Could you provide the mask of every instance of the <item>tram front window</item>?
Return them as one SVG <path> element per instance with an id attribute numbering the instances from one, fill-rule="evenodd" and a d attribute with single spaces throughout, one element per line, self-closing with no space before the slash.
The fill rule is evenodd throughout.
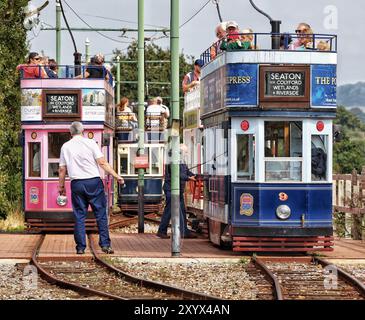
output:
<path id="1" fill-rule="evenodd" d="M 135 168 L 135 165 L 138 148 L 136 147 L 132 148 L 131 146 L 130 151 L 130 172 L 128 172 L 132 175 L 138 174 L 138 168 Z M 146 155 L 150 158 L 149 155 L 149 148 L 145 148 L 144 151 Z M 145 174 L 150 174 L 150 170 L 148 167 L 145 171 Z"/>
<path id="2" fill-rule="evenodd" d="M 255 139 L 253 135 L 243 135 L 239 134 L 241 135 L 237 135 L 237 175 L 238 179 L 243 180 L 251 181 L 255 180 L 254 159 L 254 153 Z"/>
<path id="3" fill-rule="evenodd" d="M 50 178 L 54 178 L 58 177 L 59 161 L 61 148 L 64 143 L 70 140 L 70 134 L 65 132 L 51 132 L 53 133 L 48 133 L 48 177 Z"/>
<path id="4" fill-rule="evenodd" d="M 302 122 L 292 122 L 265 122 L 265 181 L 302 181 Z"/>
<path id="5" fill-rule="evenodd" d="M 328 163 L 327 159 L 328 149 L 328 136 L 324 135 L 312 135 L 311 142 L 311 175 L 312 181 L 328 181 L 327 169 Z"/>

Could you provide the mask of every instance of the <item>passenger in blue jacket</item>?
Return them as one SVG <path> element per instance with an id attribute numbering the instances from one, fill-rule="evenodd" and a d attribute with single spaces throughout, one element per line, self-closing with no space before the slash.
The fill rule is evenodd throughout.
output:
<path id="1" fill-rule="evenodd" d="M 191 180 L 195 180 L 195 174 L 191 172 L 185 163 L 182 160 L 179 166 L 180 166 L 180 230 L 182 238 L 197 238 L 187 227 L 187 222 L 185 206 L 184 197 L 184 192 L 187 181 Z M 171 217 L 171 164 L 167 164 L 165 167 L 165 180 L 163 188 L 166 198 L 165 208 L 163 213 L 158 231 L 157 236 L 161 238 L 166 239 L 170 238 L 167 234 L 167 230 Z M 180 148 L 180 153 L 183 153 L 186 147 L 183 144 Z"/>

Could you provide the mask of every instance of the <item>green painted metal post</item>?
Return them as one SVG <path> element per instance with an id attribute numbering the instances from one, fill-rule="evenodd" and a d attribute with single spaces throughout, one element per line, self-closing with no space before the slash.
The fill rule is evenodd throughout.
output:
<path id="1" fill-rule="evenodd" d="M 85 44 L 85 62 L 87 65 L 90 61 L 90 40 L 87 38 L 86 37 Z"/>
<path id="2" fill-rule="evenodd" d="M 180 135 L 179 92 L 179 0 L 171 0 L 170 35 L 171 63 L 171 95 L 172 117 L 172 129 L 171 133 L 172 137 L 171 142 L 172 153 L 171 174 L 171 218 L 172 232 L 171 253 L 174 258 L 180 256 L 180 243 L 181 239 L 180 228 L 180 192 L 184 192 L 180 188 L 180 151 L 179 153 Z"/>
<path id="3" fill-rule="evenodd" d="M 144 105 L 145 92 L 144 87 L 145 83 L 144 62 L 144 48 L 145 44 L 144 39 L 144 0 L 138 0 L 138 122 L 139 126 L 138 155 L 144 155 L 144 136 L 145 132 Z M 144 169 L 138 169 L 138 233 L 144 233 Z"/>
<path id="4" fill-rule="evenodd" d="M 116 93 L 116 101 L 117 105 L 119 103 L 121 98 L 120 95 L 120 87 L 121 83 L 120 79 L 121 71 L 120 65 L 121 65 L 120 61 L 120 57 L 119 54 L 116 58 L 117 62 L 117 66 L 116 83 L 117 88 Z"/>
<path id="5" fill-rule="evenodd" d="M 59 65 L 61 64 L 61 13 L 61 8 L 58 0 L 56 0 L 56 60 Z"/>

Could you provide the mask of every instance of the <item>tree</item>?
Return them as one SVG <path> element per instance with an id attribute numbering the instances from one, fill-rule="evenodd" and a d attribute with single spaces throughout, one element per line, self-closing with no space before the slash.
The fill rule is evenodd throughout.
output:
<path id="1" fill-rule="evenodd" d="M 169 62 L 158 62 L 154 63 L 145 63 L 145 78 L 146 82 L 170 82 L 170 77 L 171 75 Z M 170 50 L 164 49 L 153 43 L 152 43 L 145 46 L 145 61 L 170 61 Z M 164 102 L 168 107 L 170 104 L 170 85 L 158 85 L 148 84 L 148 90 L 145 90 L 146 98 L 150 98 L 160 96 L 164 98 Z M 121 81 L 138 81 L 137 63 L 121 63 Z M 129 47 L 126 53 L 115 50 L 113 61 L 116 61 L 116 57 L 119 55 L 121 61 L 138 61 L 138 46 L 137 42 L 133 42 Z M 180 56 L 180 92 L 182 98 L 182 90 L 181 83 L 184 75 L 193 69 L 193 57 L 182 54 Z M 137 83 L 121 83 L 121 96 L 127 96 L 131 102 L 137 102 L 138 100 Z M 112 72 L 115 78 L 116 76 L 116 65 L 113 65 Z M 181 98 L 180 110 L 182 115 L 183 102 Z"/>
<path id="2" fill-rule="evenodd" d="M 0 1 L 0 106 L 0 216 L 4 217 L 11 211 L 20 205 L 22 191 L 21 182 L 21 164 L 22 154 L 21 149 L 18 145 L 18 133 L 20 130 L 20 97 L 19 74 L 15 71 L 17 65 L 24 62 L 24 58 L 27 52 L 26 33 L 23 27 L 23 21 L 24 17 L 22 8 L 28 4 L 28 0 L 19 0 L 15 1 L 7 0 Z"/>
<path id="3" fill-rule="evenodd" d="M 338 109 L 337 116 L 335 123 L 341 125 L 341 130 L 343 137 L 342 141 L 334 144 L 334 173 L 350 174 L 354 168 L 359 172 L 361 172 L 362 168 L 365 164 L 365 124 L 360 119 L 345 108 L 340 106 Z"/>

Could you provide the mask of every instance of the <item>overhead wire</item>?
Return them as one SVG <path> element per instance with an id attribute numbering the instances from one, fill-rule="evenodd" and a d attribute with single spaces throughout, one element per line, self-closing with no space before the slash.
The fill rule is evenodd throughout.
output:
<path id="1" fill-rule="evenodd" d="M 209 4 L 211 0 L 209 0 L 196 12 L 187 20 L 181 25 L 178 27 L 181 28 L 191 21 L 194 18 Z"/>
<path id="2" fill-rule="evenodd" d="M 75 15 L 86 25 L 93 31 L 96 32 L 103 37 L 112 41 L 120 43 L 129 43 L 129 42 L 117 40 L 117 39 L 112 38 L 97 30 L 84 20 L 65 0 L 63 0 L 64 2 Z"/>

